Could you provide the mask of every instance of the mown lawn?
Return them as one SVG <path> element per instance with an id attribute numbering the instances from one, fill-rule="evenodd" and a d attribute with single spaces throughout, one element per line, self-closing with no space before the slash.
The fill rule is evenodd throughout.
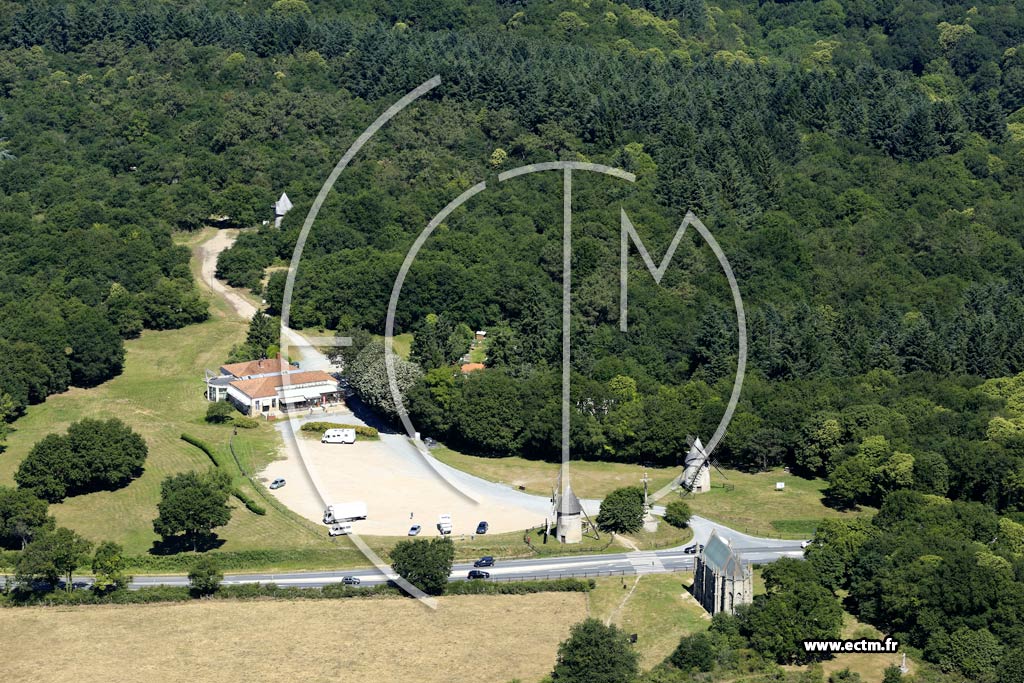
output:
<path id="1" fill-rule="evenodd" d="M 588 596 L 589 615 L 606 622 L 610 620 L 628 633 L 638 635 L 636 646 L 641 656 L 641 668 L 648 669 L 663 661 L 675 648 L 683 636 L 707 629 L 711 619 L 688 592 L 687 587 L 692 581 L 692 572 L 664 573 L 639 576 L 609 577 L 597 579 L 597 586 Z"/>
<path id="2" fill-rule="evenodd" d="M 534 529 L 529 532 L 531 536 L 532 550 L 524 541 L 525 531 L 470 536 L 456 534 L 451 537 L 456 549 L 456 562 L 473 560 L 486 555 L 504 559 L 527 558 L 563 555 L 612 553 L 624 552 L 622 546 L 612 542 L 611 536 L 602 533 L 599 537 L 585 536 L 581 543 L 568 546 L 558 544 L 553 534 L 545 545 L 542 530 Z M 389 561 L 389 553 L 397 543 L 407 539 L 403 537 L 377 536 L 362 536 L 363 540 L 386 561 Z M 436 532 L 426 528 L 424 538 L 436 538 Z"/>
<path id="3" fill-rule="evenodd" d="M 739 531 L 755 535 L 792 539 L 812 537 L 818 521 L 824 517 L 850 517 L 874 513 L 874 509 L 866 508 L 849 512 L 841 512 L 825 506 L 822 501 L 822 493 L 827 483 L 819 479 L 811 480 L 801 478 L 780 470 L 753 474 L 725 469 L 726 479 L 712 469 L 712 490 L 706 493 L 686 496 L 686 500 L 694 513 L 727 525 Z M 776 490 L 776 482 L 782 482 L 786 485 L 782 491 Z M 672 500 L 671 496 L 661 502 Z"/>
<path id="4" fill-rule="evenodd" d="M 726 479 L 716 470 L 712 470 L 712 491 L 684 497 L 694 513 L 753 535 L 793 539 L 810 537 L 822 517 L 849 517 L 874 513 L 871 508 L 842 512 L 826 507 L 821 500 L 826 481 L 804 479 L 780 470 L 753 474 L 725 469 Z M 555 463 L 517 457 L 489 458 L 463 454 L 442 445 L 431 451 L 442 462 L 480 477 L 512 486 L 522 486 L 530 493 L 550 495 L 560 467 Z M 645 468 L 639 465 L 605 462 L 576 461 L 571 463 L 572 488 L 582 498 L 602 498 L 614 488 L 640 484 L 644 472 L 650 479 L 649 488 L 653 492 L 670 483 L 680 472 L 679 468 Z M 664 505 L 680 496 L 677 492 L 658 501 Z M 776 481 L 786 485 L 782 491 L 776 491 Z"/>
<path id="5" fill-rule="evenodd" d="M 127 341 L 124 373 L 94 389 L 73 389 L 30 408 L 26 416 L 17 421 L 0 458 L 0 484 L 12 484 L 15 470 L 32 445 L 48 433 L 64 431 L 70 423 L 85 417 L 119 417 L 145 438 L 150 450 L 143 475 L 122 489 L 73 497 L 50 508 L 60 525 L 72 528 L 93 541 L 112 540 L 124 545 L 128 554 L 145 554 L 159 537 L 152 531 L 161 480 L 170 475 L 211 465 L 205 453 L 179 439 L 184 431 L 227 453 L 232 427 L 205 424 L 203 369 L 216 369 L 224 360 L 232 344 L 243 341 L 247 325 L 230 314 L 219 299 L 211 299 L 211 320 L 179 330 L 144 332 L 140 339 Z M 268 508 L 265 516 L 255 515 L 233 499 L 234 510 L 230 524 L 215 531 L 223 541 L 220 551 L 267 550 L 338 549 L 339 560 L 348 563 L 359 554 L 346 542 L 331 542 L 324 532 L 293 514 L 266 504 L 259 492 L 239 476 L 243 488 Z M 279 440 L 271 425 L 264 424 L 253 430 L 239 429 L 235 447 L 247 472 L 255 472 L 276 456 Z M 317 552 L 315 566 L 336 564 L 330 553 Z M 188 242 L 192 246 L 202 238 L 194 235 Z"/>
<path id="6" fill-rule="evenodd" d="M 690 528 L 680 529 L 676 528 L 659 518 L 659 523 L 656 531 L 652 532 L 642 529 L 635 533 L 623 535 L 629 542 L 641 550 L 655 550 L 675 547 L 689 543 L 693 537 L 693 532 Z"/>
<path id="7" fill-rule="evenodd" d="M 431 450 L 432 455 L 442 462 L 485 479 L 507 484 L 514 487 L 523 486 L 528 493 L 550 496 L 558 475 L 559 465 L 555 463 L 517 457 L 489 458 L 462 454 L 443 445 Z M 570 464 L 571 478 L 573 491 L 581 498 L 602 498 L 613 489 L 625 486 L 641 486 L 645 470 L 650 479 L 649 487 L 652 492 L 669 483 L 681 471 L 677 468 L 644 468 L 638 465 L 608 462 L 574 461 Z"/>
<path id="8" fill-rule="evenodd" d="M 411 350 L 411 346 L 413 339 L 413 333 L 401 333 L 393 336 L 393 348 L 395 352 L 400 358 L 408 360 Z M 384 343 L 384 335 L 375 335 L 375 338 Z"/>

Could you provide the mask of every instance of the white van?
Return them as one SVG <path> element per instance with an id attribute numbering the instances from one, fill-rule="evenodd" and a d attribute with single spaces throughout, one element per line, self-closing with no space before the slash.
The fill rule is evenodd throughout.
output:
<path id="1" fill-rule="evenodd" d="M 351 444 L 356 442 L 356 433 L 354 428 L 340 428 L 338 429 L 329 429 L 324 432 L 321 441 L 323 443 L 340 443 Z"/>
<path id="2" fill-rule="evenodd" d="M 329 529 L 329 536 L 347 535 L 351 533 L 353 528 L 351 524 L 333 524 Z"/>

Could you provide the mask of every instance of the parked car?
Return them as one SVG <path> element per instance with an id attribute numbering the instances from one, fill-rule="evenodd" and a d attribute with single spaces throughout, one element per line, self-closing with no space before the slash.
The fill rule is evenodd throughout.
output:
<path id="1" fill-rule="evenodd" d="M 486 534 L 489 528 L 489 525 L 487 521 L 481 521 L 478 525 L 476 529 L 476 534 L 481 535 Z"/>
<path id="2" fill-rule="evenodd" d="M 801 542 L 801 549 L 805 549 L 811 545 L 812 545 L 813 541 L 814 540 L 806 540 Z"/>
<path id="3" fill-rule="evenodd" d="M 329 536 L 333 536 L 346 535 L 352 533 L 352 525 L 345 523 L 338 523 L 330 526 L 329 531 Z"/>
<path id="4" fill-rule="evenodd" d="M 684 548 L 683 552 L 686 554 L 696 554 L 703 551 L 705 546 L 702 544 L 694 544 Z"/>
<path id="5" fill-rule="evenodd" d="M 489 572 L 474 569 L 469 571 L 468 575 L 468 579 L 474 580 L 475 579 L 488 579 L 490 576 Z"/>
<path id="6" fill-rule="evenodd" d="M 345 585 L 359 585 L 361 580 L 357 577 L 353 576 L 344 576 L 342 579 L 342 583 Z"/>
<path id="7" fill-rule="evenodd" d="M 416 524 L 411 526 L 408 532 L 408 536 L 415 536 L 419 534 L 421 530 L 421 525 Z"/>
<path id="8" fill-rule="evenodd" d="M 481 567 L 493 567 L 495 562 L 493 556 L 484 556 L 474 562 L 473 566 L 478 568 Z"/>
<path id="9" fill-rule="evenodd" d="M 286 482 L 285 478 L 277 478 L 271 483 L 269 487 L 271 490 L 275 490 L 285 486 Z"/>

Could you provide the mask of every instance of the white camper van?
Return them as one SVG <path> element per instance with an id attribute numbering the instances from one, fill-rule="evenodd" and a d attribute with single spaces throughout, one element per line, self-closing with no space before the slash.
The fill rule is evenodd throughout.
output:
<path id="1" fill-rule="evenodd" d="M 321 441 L 323 443 L 341 443 L 350 444 L 355 443 L 356 439 L 355 428 L 338 428 L 336 429 L 329 429 L 324 432 Z"/>

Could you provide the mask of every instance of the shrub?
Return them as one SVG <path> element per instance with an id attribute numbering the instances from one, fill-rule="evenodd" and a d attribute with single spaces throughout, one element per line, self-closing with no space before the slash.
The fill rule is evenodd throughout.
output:
<path id="1" fill-rule="evenodd" d="M 183 433 L 180 438 L 203 451 L 209 458 L 215 467 L 219 467 L 220 464 L 217 457 L 210 446 L 203 441 L 190 435 Z"/>
<path id="2" fill-rule="evenodd" d="M 210 403 L 207 409 L 205 417 L 206 422 L 216 424 L 222 424 L 228 422 L 237 411 L 229 401 L 218 401 Z"/>
<path id="3" fill-rule="evenodd" d="M 244 429 L 253 429 L 259 427 L 260 423 L 260 420 L 242 415 L 236 415 L 233 419 L 234 426 Z"/>
<path id="4" fill-rule="evenodd" d="M 247 509 L 256 514 L 261 516 L 266 514 L 266 509 L 255 501 L 254 499 L 240 489 L 235 488 L 232 493 L 238 500 L 244 504 Z"/>
<path id="5" fill-rule="evenodd" d="M 223 579 L 223 574 L 215 557 L 205 555 L 199 557 L 192 565 L 188 575 L 191 591 L 198 595 L 208 595 L 214 593 L 218 590 Z"/>
<path id="6" fill-rule="evenodd" d="M 345 428 L 354 429 L 358 440 L 374 440 L 379 439 L 379 433 L 377 429 L 368 426 L 337 423 L 331 422 L 318 421 L 316 422 L 308 422 L 302 425 L 301 431 L 322 433 L 328 429 L 340 429 Z"/>
<path id="7" fill-rule="evenodd" d="M 687 503 L 681 500 L 677 500 L 669 503 L 666 507 L 664 518 L 667 523 L 676 528 L 686 528 L 692 515 L 691 511 Z"/>

